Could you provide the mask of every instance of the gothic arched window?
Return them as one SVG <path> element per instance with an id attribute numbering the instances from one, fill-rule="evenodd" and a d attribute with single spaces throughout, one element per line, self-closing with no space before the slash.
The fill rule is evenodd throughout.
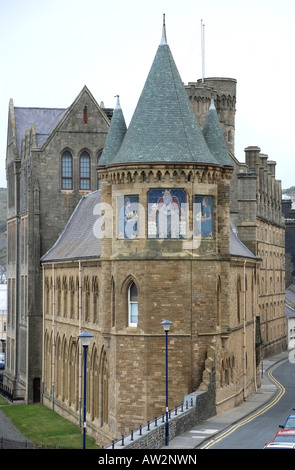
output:
<path id="1" fill-rule="evenodd" d="M 72 179 L 73 169 L 72 156 L 70 152 L 69 151 L 65 151 L 62 156 L 61 163 L 61 188 L 64 189 L 72 189 L 73 187 L 73 177 Z"/>
<path id="2" fill-rule="evenodd" d="M 83 152 L 80 157 L 80 189 L 83 190 L 88 190 L 91 188 L 90 181 L 90 157 L 88 153 L 87 152 Z"/>
<path id="3" fill-rule="evenodd" d="M 138 320 L 138 292 L 136 284 L 132 282 L 129 288 L 128 293 L 128 326 L 137 326 Z"/>

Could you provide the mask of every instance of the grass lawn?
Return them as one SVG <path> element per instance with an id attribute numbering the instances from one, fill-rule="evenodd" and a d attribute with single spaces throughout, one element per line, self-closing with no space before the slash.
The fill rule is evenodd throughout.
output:
<path id="1" fill-rule="evenodd" d="M 74 449 L 81 449 L 83 437 L 80 427 L 63 418 L 55 412 L 41 404 L 23 405 L 10 405 L 4 400 L 6 406 L 0 406 L 0 409 L 24 435 L 27 439 L 31 441 L 37 446 L 45 446 L 57 448 Z M 100 447 L 95 443 L 95 439 L 86 435 L 86 449 L 99 449 Z M 3 404 L 3 398 L 0 396 L 0 405 Z"/>
<path id="2" fill-rule="evenodd" d="M 0 405 L 7 405 L 7 401 L 0 395 Z"/>

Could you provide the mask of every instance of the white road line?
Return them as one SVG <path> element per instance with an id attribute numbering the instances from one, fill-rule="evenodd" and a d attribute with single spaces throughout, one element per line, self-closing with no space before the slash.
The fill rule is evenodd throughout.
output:
<path id="1" fill-rule="evenodd" d="M 191 433 L 206 434 L 211 434 L 216 432 L 220 430 L 216 429 L 208 429 L 206 430 L 194 430 L 188 431 Z"/>

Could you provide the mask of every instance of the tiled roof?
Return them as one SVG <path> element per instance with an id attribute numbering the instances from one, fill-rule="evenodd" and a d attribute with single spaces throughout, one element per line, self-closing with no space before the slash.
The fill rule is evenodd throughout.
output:
<path id="1" fill-rule="evenodd" d="M 287 305 L 285 305 L 285 314 L 290 318 L 294 318 L 295 316 L 295 310 L 290 307 Z"/>
<path id="2" fill-rule="evenodd" d="M 236 233 L 236 230 L 234 225 L 232 221 L 230 221 L 230 255 L 234 256 L 245 257 L 249 258 L 256 259 L 256 257 L 239 239 Z"/>
<path id="3" fill-rule="evenodd" d="M 21 155 L 21 144 L 23 135 L 27 130 L 31 129 L 32 125 L 35 125 L 37 141 L 38 148 L 42 146 L 54 128 L 62 118 L 66 110 L 67 109 L 55 108 L 38 108 L 18 107 L 14 107 L 14 111 L 16 124 L 16 136 L 19 155 Z"/>
<path id="4" fill-rule="evenodd" d="M 19 155 L 21 155 L 21 146 L 22 138 L 26 131 L 30 130 L 33 124 L 35 126 L 36 132 L 37 146 L 42 148 L 42 146 L 61 120 L 68 108 L 42 108 L 20 107 L 14 107 L 14 111 L 16 126 L 16 138 Z M 112 108 L 103 108 L 103 110 L 110 120 L 112 117 Z"/>
<path id="5" fill-rule="evenodd" d="M 290 301 L 288 302 L 295 306 L 295 292 L 294 285 L 292 285 L 288 287 L 285 292 L 286 301 Z"/>
<path id="6" fill-rule="evenodd" d="M 110 162 L 114 155 L 116 155 L 119 150 L 123 140 L 126 133 L 127 128 L 124 116 L 120 105 L 119 96 L 117 96 L 117 102 L 115 107 L 107 136 L 102 154 L 99 160 L 99 166 L 105 166 Z"/>
<path id="7" fill-rule="evenodd" d="M 203 133 L 206 141 L 211 152 L 215 157 L 220 164 L 228 166 L 233 166 L 233 163 L 230 157 L 227 146 L 225 142 L 224 137 L 219 120 L 214 103 L 214 101 L 212 98 L 210 107 L 204 124 Z"/>
<path id="8" fill-rule="evenodd" d="M 46 262 L 91 258 L 95 258 L 100 257 L 101 251 L 100 213 L 100 189 L 82 197 L 75 209 L 70 219 L 56 242 L 53 246 L 40 260 Z"/>
<path id="9" fill-rule="evenodd" d="M 99 258 L 101 254 L 100 207 L 101 195 L 101 191 L 99 190 L 82 197 L 75 209 L 70 219 L 56 242 L 53 246 L 41 259 L 42 262 L 50 262 L 68 260 L 91 258 Z M 234 227 L 231 221 L 230 228 L 230 255 L 256 259 L 256 258 L 250 250 L 240 241 L 235 233 Z"/>
<path id="10" fill-rule="evenodd" d="M 151 163 L 160 162 L 177 163 L 188 163 L 195 162 L 213 164 L 220 164 L 209 150 L 189 100 L 169 47 L 163 40 L 158 48 L 153 62 L 133 116 L 120 149 L 116 156 L 112 160 L 111 164 L 124 163 Z"/>

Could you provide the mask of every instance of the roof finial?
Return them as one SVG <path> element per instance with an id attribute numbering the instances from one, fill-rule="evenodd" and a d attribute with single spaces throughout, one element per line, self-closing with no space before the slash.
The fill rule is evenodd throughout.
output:
<path id="1" fill-rule="evenodd" d="M 117 108 L 121 107 L 120 106 L 120 104 L 119 95 L 117 95 L 113 96 L 117 98 L 116 107 Z"/>
<path id="2" fill-rule="evenodd" d="M 209 109 L 217 109 L 215 107 L 214 98 L 212 97 L 211 96 L 211 100 Z"/>
<path id="3" fill-rule="evenodd" d="M 162 32 L 161 45 L 167 45 L 166 31 L 165 22 L 165 14 L 163 14 L 163 28 Z"/>

